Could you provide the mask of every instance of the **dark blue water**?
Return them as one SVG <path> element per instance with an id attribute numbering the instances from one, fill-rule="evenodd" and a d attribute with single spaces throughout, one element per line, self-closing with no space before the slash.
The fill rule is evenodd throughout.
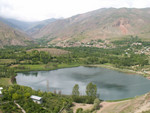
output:
<path id="1" fill-rule="evenodd" d="M 80 94 L 85 94 L 86 86 L 89 82 L 92 82 L 97 85 L 98 90 L 98 94 L 100 94 L 100 98 L 104 100 L 112 100 L 128 98 L 133 97 L 144 94 L 150 91 L 150 80 L 147 79 L 141 76 L 133 74 L 128 74 L 108 69 L 96 67 L 85 67 L 79 66 L 81 67 L 67 68 L 50 71 L 42 71 L 23 73 L 18 73 L 16 77 L 17 83 L 21 85 L 28 86 L 29 86 L 36 90 L 48 91 L 52 91 L 52 93 L 55 89 L 57 92 L 60 91 L 64 94 L 71 94 L 73 86 L 78 83 L 80 90 Z"/>

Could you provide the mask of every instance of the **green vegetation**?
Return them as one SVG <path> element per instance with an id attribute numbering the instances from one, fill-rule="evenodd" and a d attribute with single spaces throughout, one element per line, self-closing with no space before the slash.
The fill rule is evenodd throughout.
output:
<path id="1" fill-rule="evenodd" d="M 0 85 L 12 85 L 11 80 L 10 78 L 0 78 Z"/>
<path id="2" fill-rule="evenodd" d="M 7 77 L 7 78 L 12 76 L 15 75 L 14 69 L 10 68 L 11 67 L 1 66 L 0 69 L 0 78 L 3 77 Z"/>
<path id="3" fill-rule="evenodd" d="M 8 64 L 12 64 L 16 62 L 16 60 L 14 59 L 0 59 L 0 64 L 3 65 Z"/>
<path id="4" fill-rule="evenodd" d="M 82 113 L 83 111 L 83 109 L 82 108 L 78 108 L 76 112 L 77 113 Z"/>
<path id="5" fill-rule="evenodd" d="M 93 111 L 94 110 L 98 110 L 100 107 L 100 101 L 97 97 L 94 101 Z"/>
<path id="6" fill-rule="evenodd" d="M 66 96 L 59 94 L 53 94 L 49 92 L 34 91 L 30 88 L 11 84 L 15 81 L 16 72 L 20 72 L 27 71 L 48 70 L 52 70 L 62 68 L 80 66 L 80 65 L 89 66 L 95 65 L 109 67 L 113 67 L 113 69 L 128 70 L 138 71 L 142 71 L 146 69 L 149 70 L 150 63 L 150 59 L 149 55 L 146 50 L 150 45 L 150 43 L 144 42 L 137 37 L 131 37 L 133 36 L 127 38 L 111 42 L 117 47 L 108 49 L 101 48 L 87 47 L 68 47 L 64 48 L 56 47 L 55 51 L 59 50 L 68 51 L 64 54 L 59 54 L 56 52 L 54 52 L 58 54 L 54 54 L 48 50 L 53 48 L 50 48 L 45 49 L 36 47 L 23 47 L 17 46 L 7 47 L 0 49 L 0 85 L 5 88 L 4 92 L 4 96 L 0 101 L 1 102 L 13 101 L 9 103 L 5 104 L 0 107 L 1 111 L 8 111 L 8 113 L 13 109 L 15 109 L 11 111 L 21 112 L 19 110 L 13 102 L 15 99 L 27 112 L 45 112 L 43 113 L 50 112 L 59 112 L 59 110 L 64 109 L 70 113 L 73 112 L 69 109 L 72 101 L 80 103 L 94 103 L 95 107 L 92 109 L 97 110 L 99 101 L 94 99 L 98 98 L 96 85 L 89 83 L 86 88 L 86 95 L 80 95 L 79 88 L 77 84 L 73 87 L 72 96 Z M 38 105 L 32 102 L 29 97 L 29 96 L 33 94 L 43 97 L 44 101 L 42 105 Z M 7 110 L 5 107 L 9 105 L 10 106 Z M 36 109 L 35 111 L 31 110 Z M 87 111 L 87 113 L 89 112 L 91 111 Z M 81 108 L 79 111 L 80 112 Z"/>
<path id="7" fill-rule="evenodd" d="M 14 102 L 8 102 L 10 103 L 2 104 L 0 107 L 0 108 L 2 111 L 2 113 L 22 113 L 20 109 L 16 106 Z M 1 102 L 1 101 L 0 100 L 0 102 Z"/>
<path id="8" fill-rule="evenodd" d="M 86 94 L 87 95 L 80 95 L 79 89 L 79 85 L 77 84 L 73 87 L 72 92 L 72 98 L 74 102 L 82 103 L 86 103 L 93 104 L 94 100 L 98 95 L 97 94 L 97 86 L 95 84 L 91 83 L 89 83 L 86 87 L 86 92 L 85 90 Z"/>
<path id="9" fill-rule="evenodd" d="M 58 113 L 62 108 L 67 109 L 72 105 L 72 100 L 71 98 L 66 96 L 62 96 L 48 92 L 35 91 L 28 87 L 16 85 L 11 85 L 13 86 L 2 86 L 4 87 L 3 94 L 4 95 L 1 99 L 0 97 L 0 103 L 2 103 L 4 104 L 1 104 L 0 109 L 5 113 L 12 113 L 12 110 L 16 112 L 18 111 L 18 109 L 14 103 L 13 101 L 15 100 L 27 113 Z M 43 104 L 37 104 L 33 102 L 30 98 L 31 95 L 37 95 L 43 97 Z"/>
<path id="10" fill-rule="evenodd" d="M 79 96 L 80 92 L 79 91 L 79 86 L 80 85 L 76 84 L 75 85 L 73 88 L 72 92 L 72 96 Z"/>
<path id="11" fill-rule="evenodd" d="M 113 41 L 113 42 L 116 46 L 116 48 L 106 49 L 102 48 L 86 47 L 69 47 L 63 48 L 57 47 L 57 49 L 51 48 L 44 48 L 26 47 L 24 48 L 16 46 L 17 47 L 7 47 L 4 49 L 0 49 L 0 55 L 1 53 L 0 60 L 0 64 L 2 68 L 7 68 L 8 70 L 6 71 L 11 71 L 11 69 L 15 71 L 16 72 L 21 71 L 50 70 L 67 67 L 70 67 L 82 65 L 88 65 L 99 64 L 97 65 L 104 64 L 109 64 L 117 68 L 130 69 L 135 71 L 141 69 L 147 65 L 149 65 L 150 58 L 149 57 L 146 53 L 140 53 L 140 51 L 144 48 L 149 47 L 149 43 L 141 41 L 138 37 L 134 37 L 132 36 L 121 40 Z M 58 52 L 60 53 L 61 50 L 64 54 L 58 54 Z M 5 74 L 6 77 L 6 75 L 10 76 L 9 74 Z M 5 69 L 1 69 L 5 71 L 7 70 Z M 58 51 L 54 53 L 53 51 Z M 14 74 L 12 73 L 12 75 L 16 75 Z M 122 43 L 122 45 L 119 44 Z"/>
<path id="12" fill-rule="evenodd" d="M 92 97 L 96 97 L 97 93 L 97 89 L 96 85 L 91 82 L 91 83 L 88 84 L 86 88 L 86 92 L 87 96 Z"/>

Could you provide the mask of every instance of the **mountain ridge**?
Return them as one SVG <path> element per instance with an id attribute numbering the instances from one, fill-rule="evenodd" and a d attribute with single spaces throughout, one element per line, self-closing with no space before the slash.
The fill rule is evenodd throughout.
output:
<path id="1" fill-rule="evenodd" d="M 33 42 L 30 37 L 23 32 L 13 28 L 0 21 L 0 47 L 7 46 L 17 46 L 15 45 L 25 46 L 29 45 L 32 41 Z"/>
<path id="2" fill-rule="evenodd" d="M 137 9 L 135 8 L 118 8 L 120 9 L 112 8 L 105 8 L 97 10 L 96 10 L 82 14 L 76 15 L 72 17 L 66 19 L 58 20 L 47 25 L 41 29 L 32 37 L 37 38 L 45 38 L 47 41 L 51 39 L 53 40 L 47 43 L 51 44 L 60 45 L 64 45 L 69 42 L 78 42 L 78 41 L 82 43 L 88 42 L 91 40 L 105 39 L 121 37 L 129 35 L 137 35 L 141 37 L 144 37 L 149 38 L 150 30 L 150 8 Z"/>
<path id="3" fill-rule="evenodd" d="M 1 21 L 9 26 L 18 30 L 20 30 L 24 32 L 29 35 L 30 35 L 30 37 L 35 33 L 33 32 L 38 32 L 39 28 L 40 29 L 49 23 L 56 21 L 58 19 L 52 18 L 40 21 L 30 22 L 18 20 L 10 18 L 8 18 L 0 17 L 0 21 Z"/>

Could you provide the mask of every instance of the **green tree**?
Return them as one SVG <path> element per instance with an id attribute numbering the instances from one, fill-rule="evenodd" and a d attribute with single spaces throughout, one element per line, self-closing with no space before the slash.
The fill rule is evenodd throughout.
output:
<path id="1" fill-rule="evenodd" d="M 87 96 L 92 97 L 96 97 L 97 93 L 97 86 L 91 82 L 92 83 L 89 83 L 86 87 L 86 92 Z"/>
<path id="2" fill-rule="evenodd" d="M 100 101 L 97 97 L 94 101 L 94 104 L 93 109 L 95 110 L 99 109 L 100 105 Z"/>
<path id="3" fill-rule="evenodd" d="M 31 94 L 27 92 L 27 93 L 24 94 L 24 96 L 26 99 L 30 97 L 31 95 Z"/>
<path id="4" fill-rule="evenodd" d="M 83 113 L 83 109 L 82 108 L 78 108 L 76 112 L 77 113 Z"/>
<path id="5" fill-rule="evenodd" d="M 21 96 L 19 94 L 15 93 L 12 95 L 12 99 L 15 100 L 21 99 L 20 98 Z"/>
<path id="6" fill-rule="evenodd" d="M 73 86 L 72 95 L 75 96 L 79 96 L 80 92 L 79 91 L 79 85 L 77 84 L 75 84 L 74 88 Z"/>

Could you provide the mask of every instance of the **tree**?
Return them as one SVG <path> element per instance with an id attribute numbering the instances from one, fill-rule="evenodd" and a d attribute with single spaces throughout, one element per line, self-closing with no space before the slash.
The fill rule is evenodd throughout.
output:
<path id="1" fill-rule="evenodd" d="M 87 96 L 92 97 L 96 97 L 97 93 L 97 86 L 91 82 L 92 83 L 89 83 L 86 87 L 86 92 Z"/>
<path id="2" fill-rule="evenodd" d="M 80 92 L 79 91 L 79 85 L 77 84 L 75 84 L 74 88 L 73 86 L 72 95 L 75 96 L 79 96 Z"/>
<path id="3" fill-rule="evenodd" d="M 26 99 L 30 97 L 32 95 L 28 92 L 24 94 L 24 96 Z"/>
<path id="4" fill-rule="evenodd" d="M 21 96 L 19 94 L 15 93 L 12 95 L 12 99 L 15 100 L 21 99 L 20 98 Z"/>
<path id="5" fill-rule="evenodd" d="M 78 108 L 76 111 L 76 113 L 82 113 L 83 112 L 83 108 Z"/>
<path id="6" fill-rule="evenodd" d="M 97 97 L 94 101 L 94 104 L 93 109 L 95 110 L 99 109 L 100 105 L 100 101 Z"/>

